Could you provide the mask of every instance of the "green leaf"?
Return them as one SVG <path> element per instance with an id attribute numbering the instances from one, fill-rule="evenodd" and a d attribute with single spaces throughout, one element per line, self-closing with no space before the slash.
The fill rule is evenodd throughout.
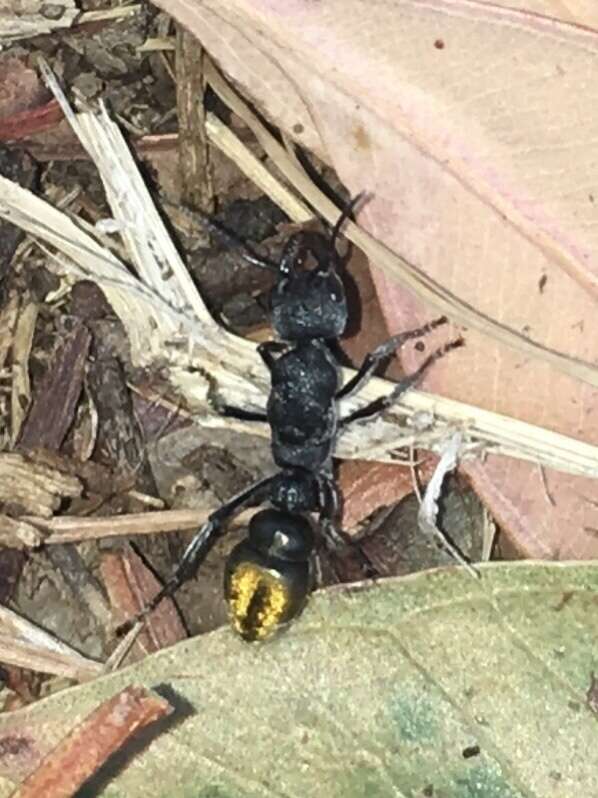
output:
<path id="1" fill-rule="evenodd" d="M 313 597 L 302 618 L 270 644 L 245 644 L 227 629 L 185 642 L 115 674 L 64 692 L 21 711 L 0 717 L 0 798 L 7 796 L 38 755 L 48 751 L 99 703 L 130 683 L 165 689 L 178 708 L 179 722 L 154 735 L 146 748 L 132 755 L 113 780 L 104 781 L 101 794 L 90 788 L 84 795 L 138 798 L 239 798 L 263 796 L 284 798 L 521 798 L 567 798 L 598 795 L 598 686 L 598 565 L 518 563 L 484 566 L 479 581 L 459 569 L 442 569 L 362 587 L 327 590 Z M 21 752 L 6 740 L 24 740 Z"/>

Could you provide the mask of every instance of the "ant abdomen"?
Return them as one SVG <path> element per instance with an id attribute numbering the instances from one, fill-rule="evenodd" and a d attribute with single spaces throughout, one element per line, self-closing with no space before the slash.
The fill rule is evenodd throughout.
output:
<path id="1" fill-rule="evenodd" d="M 264 557 L 289 561 L 298 562 L 309 559 L 314 547 L 314 534 L 310 521 L 302 515 L 275 509 L 268 509 L 256 513 L 250 521 L 248 536 L 248 540 L 251 546 Z"/>
<path id="2" fill-rule="evenodd" d="M 302 516 L 278 510 L 269 509 L 258 513 L 251 519 L 248 537 L 234 548 L 228 558 L 225 571 L 225 595 L 232 624 L 241 637 L 248 641 L 265 640 L 300 613 L 304 606 L 311 588 L 312 576 L 311 560 L 314 546 L 314 535 L 310 522 Z"/>

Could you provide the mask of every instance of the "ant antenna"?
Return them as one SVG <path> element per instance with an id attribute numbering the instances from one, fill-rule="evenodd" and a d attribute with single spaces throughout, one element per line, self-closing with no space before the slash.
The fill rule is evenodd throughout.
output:
<path id="1" fill-rule="evenodd" d="M 198 215 L 203 225 L 209 232 L 213 233 L 224 242 L 237 249 L 242 258 L 247 262 L 260 268 L 278 273 L 278 266 L 254 253 L 242 240 L 230 231 L 221 226 L 208 215 L 200 211 L 194 211 Z"/>
<path id="2" fill-rule="evenodd" d="M 336 241 L 340 234 L 341 229 L 344 224 L 351 216 L 355 208 L 366 195 L 365 191 L 358 193 L 352 200 L 350 200 L 342 211 L 332 230 L 330 242 L 332 247 L 336 249 Z"/>

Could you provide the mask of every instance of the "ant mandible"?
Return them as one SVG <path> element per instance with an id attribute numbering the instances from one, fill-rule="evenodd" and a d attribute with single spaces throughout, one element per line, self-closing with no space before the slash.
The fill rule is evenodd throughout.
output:
<path id="1" fill-rule="evenodd" d="M 374 417 L 397 401 L 406 390 L 414 385 L 434 362 L 463 343 L 462 339 L 452 340 L 429 355 L 416 371 L 400 380 L 391 392 L 339 419 L 336 402 L 358 391 L 370 378 L 378 364 L 410 340 L 421 337 L 448 321 L 444 316 L 413 330 L 395 335 L 367 355 L 357 373 L 343 386 L 339 386 L 339 365 L 330 347 L 344 332 L 348 318 L 346 295 L 339 273 L 340 261 L 336 246 L 342 227 L 361 198 L 360 194 L 344 209 L 329 235 L 305 230 L 292 235 L 287 241 L 278 266 L 243 249 L 242 257 L 255 266 L 275 271 L 277 279 L 271 294 L 271 323 L 280 340 L 259 344 L 258 351 L 270 373 L 271 387 L 265 414 L 223 404 L 216 407 L 221 414 L 245 420 L 267 422 L 270 426 L 273 459 L 280 470 L 239 493 L 211 514 L 187 547 L 174 574 L 137 617 L 142 619 L 193 575 L 226 522 L 244 507 L 270 502 L 271 507 L 260 511 L 251 518 L 247 537 L 232 550 L 226 562 L 224 591 L 233 627 L 247 641 L 265 640 L 301 612 L 313 587 L 316 536 L 309 516 L 318 514 L 317 532 L 330 549 L 347 543 L 336 523 L 339 510 L 339 491 L 332 472 L 332 458 L 338 433 L 354 421 Z M 205 219 L 207 226 L 214 229 L 214 224 Z"/>

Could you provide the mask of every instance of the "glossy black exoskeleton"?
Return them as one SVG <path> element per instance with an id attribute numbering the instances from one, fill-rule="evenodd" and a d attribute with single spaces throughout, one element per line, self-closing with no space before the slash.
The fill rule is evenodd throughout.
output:
<path id="1" fill-rule="evenodd" d="M 391 393 L 339 419 L 336 402 L 361 388 L 368 380 L 378 364 L 408 340 L 418 338 L 447 321 L 444 317 L 411 331 L 396 335 L 368 355 L 355 375 L 342 388 L 339 381 L 339 365 L 329 345 L 343 335 L 348 319 L 347 300 L 339 271 L 341 263 L 335 246 L 342 227 L 356 202 L 351 203 L 341 215 L 330 235 L 305 230 L 290 236 L 277 266 L 244 251 L 243 257 L 254 265 L 276 271 L 277 279 L 271 295 L 271 323 L 280 340 L 263 343 L 257 349 L 270 373 L 271 387 L 265 414 L 226 405 L 217 406 L 221 414 L 270 424 L 273 457 L 279 472 L 249 487 L 215 511 L 192 539 L 175 573 L 142 614 L 146 614 L 194 574 L 216 536 L 220 534 L 224 523 L 243 507 L 269 502 L 274 508 L 258 512 L 251 520 L 247 538 L 233 549 L 226 564 L 225 593 L 233 626 L 245 640 L 264 640 L 301 611 L 313 586 L 313 562 L 317 532 L 331 549 L 346 542 L 336 525 L 340 502 L 332 469 L 332 457 L 339 430 L 356 420 L 375 416 L 394 403 L 404 391 L 415 384 L 431 364 L 463 341 L 452 341 L 428 356 L 414 373 L 403 378 Z M 319 516 L 315 531 L 309 516 Z"/>

